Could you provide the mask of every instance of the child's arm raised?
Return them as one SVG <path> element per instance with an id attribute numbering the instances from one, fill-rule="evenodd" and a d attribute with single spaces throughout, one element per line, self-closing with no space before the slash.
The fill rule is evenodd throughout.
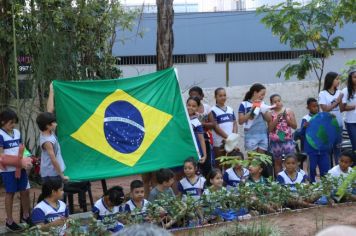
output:
<path id="1" fill-rule="evenodd" d="M 50 142 L 46 142 L 41 146 L 47 151 L 49 156 L 51 160 L 52 165 L 53 165 L 55 170 L 59 176 L 64 180 L 62 181 L 68 181 L 69 179 L 69 177 L 68 176 L 64 176 L 64 174 L 63 174 L 59 164 L 55 156 L 54 150 L 53 148 L 53 144 Z"/>
<path id="2" fill-rule="evenodd" d="M 51 82 L 50 85 L 49 89 L 49 93 L 47 103 L 47 111 L 51 113 L 55 112 L 54 111 L 54 97 L 53 82 Z"/>

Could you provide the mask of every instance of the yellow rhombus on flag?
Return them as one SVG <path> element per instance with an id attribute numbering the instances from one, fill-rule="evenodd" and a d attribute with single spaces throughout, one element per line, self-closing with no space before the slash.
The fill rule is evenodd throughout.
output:
<path id="1" fill-rule="evenodd" d="M 166 113 L 139 101 L 122 90 L 118 89 L 104 99 L 91 116 L 83 124 L 77 131 L 71 134 L 73 138 L 99 152 L 104 155 L 128 166 L 134 166 L 140 159 L 172 118 L 172 115 Z M 136 150 L 132 151 L 120 151 L 119 145 L 120 145 L 126 141 L 123 137 L 119 140 L 117 134 L 122 132 L 120 128 L 108 129 L 105 128 L 117 123 L 129 125 L 136 127 L 141 132 L 138 132 L 136 139 L 138 143 Z M 110 108 L 111 105 L 117 102 L 120 102 L 125 105 L 135 107 L 141 115 L 143 124 L 136 122 L 130 118 L 124 117 L 107 116 L 106 113 L 108 109 L 114 109 L 115 107 Z M 127 133 L 127 135 L 133 135 L 128 133 Z"/>

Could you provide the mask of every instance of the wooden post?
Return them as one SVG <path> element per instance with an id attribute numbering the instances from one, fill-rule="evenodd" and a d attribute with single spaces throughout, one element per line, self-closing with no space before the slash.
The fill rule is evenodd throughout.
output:
<path id="1" fill-rule="evenodd" d="M 229 87 L 229 64 L 230 60 L 228 57 L 226 60 L 226 87 Z"/>

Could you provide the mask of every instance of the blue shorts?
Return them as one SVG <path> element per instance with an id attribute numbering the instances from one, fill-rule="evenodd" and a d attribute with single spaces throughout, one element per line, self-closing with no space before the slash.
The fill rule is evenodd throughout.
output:
<path id="1" fill-rule="evenodd" d="M 19 179 L 15 178 L 15 171 L 7 172 L 3 172 L 1 173 L 3 182 L 5 187 L 6 193 L 13 193 L 23 191 L 27 189 L 28 185 L 28 177 L 25 169 L 22 169 L 21 172 L 21 176 Z"/>
<path id="2" fill-rule="evenodd" d="M 267 151 L 268 149 L 268 142 L 267 135 L 265 134 L 260 134 L 262 135 L 246 136 L 245 137 L 245 150 L 248 151 L 254 151 L 258 149 L 258 148 L 262 150 Z"/>

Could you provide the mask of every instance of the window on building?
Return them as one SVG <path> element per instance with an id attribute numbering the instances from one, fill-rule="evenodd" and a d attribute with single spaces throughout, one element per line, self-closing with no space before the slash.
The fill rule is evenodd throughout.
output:
<path id="1" fill-rule="evenodd" d="M 223 53 L 215 54 L 215 62 L 224 62 L 229 58 L 230 61 L 254 61 L 275 60 L 285 60 L 296 59 L 300 56 L 307 53 L 312 54 L 314 58 L 319 58 L 323 55 L 315 51 L 311 50 L 307 51 L 308 50 L 301 50 L 299 51 L 286 51 L 264 52 L 258 52 L 236 53 Z"/>
<path id="2" fill-rule="evenodd" d="M 156 64 L 156 56 L 126 56 L 122 57 L 117 57 L 116 60 L 116 64 L 119 65 L 139 65 L 139 64 L 143 65 Z M 178 64 L 189 63 L 189 64 L 196 63 L 206 63 L 207 59 L 206 54 L 192 54 L 190 55 L 173 55 L 173 62 L 174 64 Z"/>

